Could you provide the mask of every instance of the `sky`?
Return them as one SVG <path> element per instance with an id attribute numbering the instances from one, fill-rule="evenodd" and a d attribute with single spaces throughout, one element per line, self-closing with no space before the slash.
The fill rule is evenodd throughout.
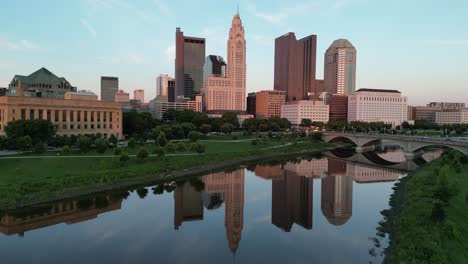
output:
<path id="1" fill-rule="evenodd" d="M 468 1 L 464 0 L 284 0 L 112 0 L 17 0 L 13 1 L 1 0 L 2 20 L 0 27 L 0 87 L 7 87 L 15 74 L 27 75 L 44 66 L 60 77 L 64 77 L 80 90 L 91 90 L 100 95 L 100 76 L 118 76 L 120 88 L 131 93 L 136 89 L 145 89 L 146 100 L 155 98 L 156 78 L 159 74 L 174 75 L 175 41 L 175 29 L 180 26 L 185 35 L 206 38 L 206 54 L 226 56 L 228 31 L 238 6 L 246 33 L 247 49 L 247 92 L 273 89 L 274 49 L 274 39 L 288 32 L 295 32 L 298 39 L 313 34 L 317 35 L 317 78 L 323 78 L 323 59 L 325 51 L 334 39 L 347 38 L 357 49 L 357 88 L 397 89 L 407 96 L 411 104 L 422 105 L 432 101 L 455 101 L 468 102 Z"/>

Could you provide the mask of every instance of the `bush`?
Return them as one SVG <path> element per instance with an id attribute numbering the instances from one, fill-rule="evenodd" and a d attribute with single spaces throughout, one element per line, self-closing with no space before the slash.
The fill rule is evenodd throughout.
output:
<path id="1" fill-rule="evenodd" d="M 200 137 L 199 133 L 195 131 L 191 131 L 188 135 L 188 137 L 191 142 L 195 142 L 198 141 L 199 137 Z"/>
<path id="2" fill-rule="evenodd" d="M 40 154 L 45 152 L 46 148 L 45 149 L 45 144 L 41 142 L 39 142 L 35 144 L 34 147 L 34 153 Z"/>
<path id="3" fill-rule="evenodd" d="M 2 150 L 6 148 L 7 146 L 7 141 L 6 137 L 2 136 L 0 136 L 0 150 Z"/>
<path id="4" fill-rule="evenodd" d="M 200 126 L 200 132 L 204 134 L 206 134 L 210 132 L 211 132 L 211 130 L 212 128 L 210 124 L 204 124 Z"/>
<path id="5" fill-rule="evenodd" d="M 118 142 L 118 141 L 117 137 L 113 134 L 109 137 L 109 142 L 114 146 L 116 146 Z"/>
<path id="6" fill-rule="evenodd" d="M 201 144 L 197 143 L 195 147 L 195 151 L 200 154 L 204 153 L 205 151 L 205 146 Z"/>
<path id="7" fill-rule="evenodd" d="M 175 152 L 175 147 L 174 143 L 170 142 L 165 146 L 165 148 L 166 152 L 171 153 Z"/>
<path id="8" fill-rule="evenodd" d="M 136 146 L 136 140 L 134 138 L 130 138 L 128 142 L 128 146 L 130 149 L 134 149 Z"/>
<path id="9" fill-rule="evenodd" d="M 32 140 L 30 136 L 28 134 L 27 136 L 19 137 L 17 140 L 16 144 L 18 149 L 22 151 L 27 151 L 31 149 L 32 145 Z"/>
<path id="10" fill-rule="evenodd" d="M 80 136 L 78 139 L 78 146 L 80 150 L 82 153 L 86 153 L 90 151 L 92 143 L 91 139 L 89 137 L 85 136 Z"/>
<path id="11" fill-rule="evenodd" d="M 236 135 L 235 135 L 231 138 L 234 140 L 238 140 L 240 138 Z"/>
<path id="12" fill-rule="evenodd" d="M 176 150 L 179 152 L 185 152 L 186 150 L 185 144 L 181 142 L 179 142 L 176 147 Z"/>
<path id="13" fill-rule="evenodd" d="M 95 142 L 96 149 L 98 153 L 105 153 L 107 151 L 108 147 L 109 144 L 107 140 L 102 138 L 98 138 Z"/>
<path id="14" fill-rule="evenodd" d="M 62 153 L 66 155 L 70 154 L 71 153 L 71 149 L 70 146 L 66 145 L 62 148 Z"/>
<path id="15" fill-rule="evenodd" d="M 156 144 L 162 147 L 164 147 L 167 143 L 166 134 L 164 132 L 160 132 L 156 140 Z"/>
<path id="16" fill-rule="evenodd" d="M 126 153 L 122 153 L 119 159 L 121 163 L 125 163 L 130 160 L 130 158 L 128 154 Z"/>
<path id="17" fill-rule="evenodd" d="M 251 144 L 255 146 L 258 145 L 259 141 L 258 139 L 255 139 L 251 141 Z"/>
<path id="18" fill-rule="evenodd" d="M 163 157 L 165 154 L 164 148 L 163 148 L 159 146 L 158 146 L 153 150 L 153 154 L 159 155 L 157 156 L 159 157 Z"/>
<path id="19" fill-rule="evenodd" d="M 233 125 L 229 123 L 226 123 L 222 125 L 221 128 L 221 132 L 226 133 L 224 134 L 228 134 L 232 133 L 233 129 L 234 131 L 234 127 Z"/>
<path id="20" fill-rule="evenodd" d="M 311 140 L 314 141 L 322 141 L 322 136 L 323 136 L 321 132 L 313 132 L 311 135 Z"/>
<path id="21" fill-rule="evenodd" d="M 148 151 L 144 148 L 143 148 L 139 150 L 137 154 L 137 160 L 141 162 L 145 161 L 148 157 L 149 155 Z"/>
<path id="22" fill-rule="evenodd" d="M 113 153 L 114 155 L 118 156 L 122 154 L 123 152 L 122 148 L 118 146 L 114 148 Z"/>

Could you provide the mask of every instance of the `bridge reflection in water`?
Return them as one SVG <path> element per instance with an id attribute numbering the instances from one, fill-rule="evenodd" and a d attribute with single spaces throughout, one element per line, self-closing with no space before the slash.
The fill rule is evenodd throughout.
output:
<path id="1" fill-rule="evenodd" d="M 291 232 L 295 225 L 305 230 L 311 230 L 313 226 L 313 204 L 314 180 L 321 183 L 320 206 L 321 212 L 331 225 L 345 225 L 353 216 L 353 184 L 362 184 L 397 180 L 419 162 L 423 163 L 439 156 L 441 152 L 432 152 L 415 160 L 409 165 L 400 152 L 396 150 L 368 153 L 357 153 L 347 150 L 338 150 L 326 154 L 326 156 L 316 159 L 271 163 L 228 171 L 214 173 L 185 181 L 162 183 L 152 187 L 156 195 L 173 192 L 174 210 L 174 228 L 179 231 L 185 222 L 203 221 L 205 211 L 220 210 L 224 207 L 224 221 L 227 245 L 232 253 L 236 252 L 241 241 L 244 219 L 244 204 L 245 174 L 249 170 L 258 177 L 271 183 L 271 223 L 284 232 Z M 30 208 L 1 212 L 0 231 L 6 235 L 16 234 L 23 236 L 25 232 L 63 223 L 69 225 L 96 218 L 101 214 L 121 209 L 123 201 L 131 194 L 127 191 L 120 191 L 79 198 Z M 138 193 L 142 198 L 146 195 L 147 190 Z"/>

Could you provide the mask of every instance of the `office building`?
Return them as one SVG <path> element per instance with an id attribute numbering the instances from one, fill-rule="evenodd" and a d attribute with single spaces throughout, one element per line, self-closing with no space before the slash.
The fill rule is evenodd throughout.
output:
<path id="1" fill-rule="evenodd" d="M 329 121 L 329 105 L 327 105 L 322 101 L 315 101 L 302 100 L 298 101 L 293 101 L 289 102 L 281 107 L 281 118 L 285 118 L 290 121 L 292 125 L 297 126 L 301 124 L 302 119 L 309 119 L 315 122 L 323 122 L 325 123 Z"/>
<path id="2" fill-rule="evenodd" d="M 280 37 L 275 40 L 275 55 L 274 78 L 274 90 L 286 92 L 286 100 L 289 101 L 302 100 L 307 99 L 309 93 L 315 95 L 318 93 L 316 89 L 316 45 L 317 39 L 316 35 L 311 35 L 300 40 L 297 40 L 295 34 L 291 32 Z"/>
<path id="3" fill-rule="evenodd" d="M 156 84 L 157 82 L 156 89 L 156 97 L 159 96 L 166 96 L 174 98 L 174 87 L 171 88 L 170 86 L 175 86 L 175 79 L 166 74 L 162 74 L 157 77 Z"/>
<path id="4" fill-rule="evenodd" d="M 247 97 L 247 113 L 251 114 L 255 116 L 256 114 L 256 93 L 249 93 Z"/>
<path id="5" fill-rule="evenodd" d="M 431 122 L 435 122 L 436 120 L 436 113 L 443 110 L 439 107 L 423 106 L 410 106 L 412 107 L 408 107 L 408 120 L 423 120 Z"/>
<path id="6" fill-rule="evenodd" d="M 348 108 L 348 96 L 346 95 L 334 94 L 328 96 L 329 112 L 329 119 L 332 120 L 336 121 L 341 120 L 347 120 Z"/>
<path id="7" fill-rule="evenodd" d="M 145 103 L 144 98 L 144 90 L 140 89 L 136 89 L 138 90 L 134 90 L 134 100 L 140 101 L 141 104 L 144 104 Z"/>
<path id="8" fill-rule="evenodd" d="M 120 103 L 98 101 L 97 95 L 89 92 L 68 92 L 64 94 L 64 98 L 60 99 L 33 97 L 24 97 L 22 93 L 22 85 L 19 81 L 15 87 L 15 92 L 16 96 L 8 96 L 0 97 L 0 135 L 5 135 L 5 127 L 10 121 L 19 120 L 29 120 L 40 119 L 50 121 L 55 127 L 58 135 L 76 136 L 88 134 L 95 134 L 99 133 L 106 137 L 113 135 L 118 138 L 122 138 L 122 112 Z"/>
<path id="9" fill-rule="evenodd" d="M 273 117 L 281 117 L 281 108 L 286 102 L 286 91 L 276 91 L 266 90 L 262 91 L 256 93 L 256 117 L 260 119 L 267 119 Z"/>
<path id="10" fill-rule="evenodd" d="M 50 99 L 63 99 L 66 92 L 76 92 L 77 88 L 72 86 L 66 79 L 62 77 L 58 77 L 54 74 L 45 68 L 42 68 L 27 76 L 17 75 L 16 74 L 9 85 L 6 95 L 11 96 L 18 96 L 18 84 L 21 82 L 22 96 L 27 97 L 52 98 Z"/>
<path id="11" fill-rule="evenodd" d="M 440 125 L 464 124 L 468 124 L 468 109 L 460 109 L 458 110 L 445 110 L 436 112 L 436 115 L 435 122 Z"/>
<path id="12" fill-rule="evenodd" d="M 124 91 L 122 90 L 118 90 L 120 91 L 115 94 L 115 102 L 122 103 L 129 103 L 130 101 L 130 95 Z"/>
<path id="13" fill-rule="evenodd" d="M 309 100 L 318 100 L 322 99 L 324 92 L 325 94 L 325 89 L 324 80 L 316 80 L 315 83 L 315 92 L 309 92 L 308 96 Z"/>
<path id="14" fill-rule="evenodd" d="M 167 96 L 159 96 L 148 103 L 148 108 L 150 112 L 154 117 L 158 119 L 162 119 L 164 113 L 170 109 L 179 110 L 184 110 L 186 109 L 198 112 L 202 112 L 202 96 L 196 96 L 194 100 L 179 100 L 176 102 L 170 102 Z"/>
<path id="15" fill-rule="evenodd" d="M 175 99 L 180 98 L 187 98 L 194 100 L 196 96 L 200 94 L 203 86 L 203 69 L 205 61 L 205 39 L 201 38 L 184 36 L 184 34 L 179 27 L 176 30 L 176 48 L 175 71 L 176 86 L 175 89 Z"/>
<path id="16" fill-rule="evenodd" d="M 210 55 L 205 58 L 204 72 L 204 80 L 206 80 L 206 78 L 210 76 L 221 77 L 226 77 L 226 62 L 225 62 L 223 57 L 222 56 L 214 55 Z"/>
<path id="17" fill-rule="evenodd" d="M 325 178 L 322 178 L 321 191 L 321 210 L 323 214 L 329 222 L 331 224 L 339 226 L 340 225 L 344 225 L 352 216 L 353 181 L 352 177 L 339 175 L 333 176 L 331 175 Z M 334 164 L 329 162 L 330 165 Z"/>
<path id="18" fill-rule="evenodd" d="M 356 77 L 356 58 L 357 52 L 354 46 L 346 39 L 339 39 L 334 41 L 326 51 L 324 61 L 324 79 L 325 91 L 331 94 L 351 95 L 355 91 Z"/>
<path id="19" fill-rule="evenodd" d="M 466 108 L 466 104 L 465 103 L 455 102 L 432 102 L 427 105 L 427 107 L 441 108 L 439 109 L 444 110 L 460 110 Z"/>
<path id="20" fill-rule="evenodd" d="M 348 96 L 348 121 L 380 122 L 382 122 L 396 126 L 400 125 L 407 120 L 407 113 L 408 109 L 407 104 L 407 97 L 401 95 L 399 91 L 395 90 L 373 89 L 359 89 L 359 90 Z"/>
<path id="21" fill-rule="evenodd" d="M 7 88 L 1 87 L 0 88 L 0 96 L 6 96 L 7 90 Z"/>
<path id="22" fill-rule="evenodd" d="M 233 18 L 227 45 L 228 60 L 227 67 L 227 77 L 213 75 L 206 78 L 204 95 L 205 99 L 205 107 L 206 111 L 246 111 L 246 47 L 245 34 L 241 19 L 238 13 Z"/>
<path id="23" fill-rule="evenodd" d="M 203 208 L 203 204 L 202 193 L 193 186 L 187 180 L 182 186 L 178 186 L 174 192 L 174 229 L 177 230 L 179 229 L 183 222 L 203 220 L 203 215 L 204 211 Z"/>
<path id="24" fill-rule="evenodd" d="M 115 94 L 118 92 L 119 88 L 119 82 L 118 77 L 101 76 L 101 101 L 113 102 L 115 99 Z"/>

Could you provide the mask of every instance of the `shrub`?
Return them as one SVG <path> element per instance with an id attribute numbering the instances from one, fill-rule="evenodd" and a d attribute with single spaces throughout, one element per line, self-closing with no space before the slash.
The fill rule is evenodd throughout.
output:
<path id="1" fill-rule="evenodd" d="M 165 146 L 165 148 L 166 152 L 171 153 L 175 152 L 175 147 L 174 143 L 170 142 Z"/>
<path id="2" fill-rule="evenodd" d="M 118 146 L 114 148 L 113 153 L 114 155 L 118 156 L 122 154 L 123 152 L 122 148 Z"/>
<path id="3" fill-rule="evenodd" d="M 226 133 L 224 134 L 228 134 L 232 133 L 233 129 L 234 131 L 234 127 L 233 125 L 229 123 L 226 123 L 222 125 L 221 128 L 221 132 Z"/>
<path id="4" fill-rule="evenodd" d="M 95 142 L 96 149 L 98 153 L 105 153 L 108 148 L 109 143 L 108 142 L 106 139 L 102 138 L 98 138 Z"/>
<path id="5" fill-rule="evenodd" d="M 235 135 L 231 138 L 234 140 L 238 140 L 240 138 L 236 135 Z"/>
<path id="6" fill-rule="evenodd" d="M 195 149 L 196 152 L 200 154 L 204 153 L 205 151 L 205 146 L 201 144 L 197 143 Z"/>
<path id="7" fill-rule="evenodd" d="M 0 150 L 2 150 L 6 148 L 7 146 L 7 141 L 6 137 L 2 136 L 0 136 Z"/>
<path id="8" fill-rule="evenodd" d="M 80 136 L 78 139 L 78 146 L 80 150 L 82 153 L 86 153 L 90 151 L 92 143 L 90 138 L 86 136 Z"/>
<path id="9" fill-rule="evenodd" d="M 122 153 L 119 159 L 121 163 L 125 163 L 130 160 L 130 158 L 128 154 L 126 153 Z"/>
<path id="10" fill-rule="evenodd" d="M 34 153 L 36 153 L 40 154 L 45 152 L 46 148 L 45 149 L 45 144 L 41 142 L 39 142 L 35 144 L 34 147 Z"/>
<path id="11" fill-rule="evenodd" d="M 117 137 L 113 134 L 109 137 L 109 141 L 113 146 L 117 145 L 118 141 Z"/>
<path id="12" fill-rule="evenodd" d="M 163 148 L 159 146 L 158 146 L 153 150 L 153 154 L 159 155 L 157 156 L 159 157 L 163 157 L 165 154 L 164 148 Z"/>
<path id="13" fill-rule="evenodd" d="M 71 153 L 71 149 L 70 146 L 66 145 L 62 148 L 62 153 L 66 155 Z"/>
<path id="14" fill-rule="evenodd" d="M 32 145 L 32 140 L 30 136 L 29 135 L 25 135 L 27 136 L 19 137 L 17 140 L 17 148 L 22 151 L 27 151 L 31 149 Z"/>
<path id="15" fill-rule="evenodd" d="M 130 149 L 134 149 L 136 146 L 136 140 L 134 138 L 130 138 L 128 142 L 128 146 Z"/>
<path id="16" fill-rule="evenodd" d="M 210 124 L 202 124 L 200 127 L 200 132 L 204 134 L 206 134 L 210 132 L 212 128 Z"/>
<path id="17" fill-rule="evenodd" d="M 164 147 L 167 143 L 166 134 L 164 132 L 160 132 L 156 140 L 156 144 L 162 147 Z"/>
<path id="18" fill-rule="evenodd" d="M 251 141 L 251 144 L 255 146 L 258 145 L 259 141 L 258 139 L 255 139 Z"/>
<path id="19" fill-rule="evenodd" d="M 181 142 L 179 142 L 176 147 L 176 150 L 179 152 L 185 152 L 186 150 L 185 144 Z"/>
<path id="20" fill-rule="evenodd" d="M 195 142 L 198 141 L 199 137 L 200 137 L 199 133 L 195 131 L 191 131 L 190 133 L 189 131 L 188 137 L 191 142 Z"/>
<path id="21" fill-rule="evenodd" d="M 143 148 L 138 151 L 137 156 L 138 161 L 142 162 L 146 160 L 147 159 L 149 155 L 148 151 L 144 148 Z"/>

